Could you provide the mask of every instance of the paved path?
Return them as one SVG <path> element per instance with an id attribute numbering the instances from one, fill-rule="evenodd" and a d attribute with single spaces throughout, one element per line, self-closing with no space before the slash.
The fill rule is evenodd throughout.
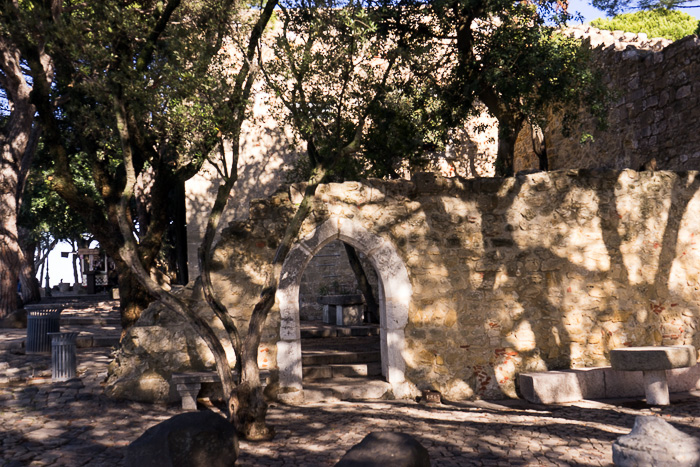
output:
<path id="1" fill-rule="evenodd" d="M 617 437 L 630 431 L 636 415 L 658 415 L 690 435 L 700 436 L 700 394 L 673 395 L 671 406 L 651 410 L 638 401 L 588 402 L 563 406 L 535 406 L 519 401 L 458 403 L 429 406 L 403 401 L 319 404 L 297 407 L 272 404 L 268 420 L 276 427 L 277 435 L 273 441 L 262 443 L 241 442 L 241 455 L 237 466 L 333 466 L 345 452 L 371 431 L 400 430 L 415 436 L 429 450 L 433 466 L 505 465 L 611 465 L 611 444 Z M 78 379 L 63 384 L 50 381 L 50 356 L 27 356 L 17 349 L 0 350 L 0 386 L 0 466 L 66 465 L 121 466 L 126 446 L 149 427 L 182 411 L 178 406 L 162 406 L 109 400 L 101 392 L 110 356 L 110 348 L 79 348 L 78 357 Z"/>

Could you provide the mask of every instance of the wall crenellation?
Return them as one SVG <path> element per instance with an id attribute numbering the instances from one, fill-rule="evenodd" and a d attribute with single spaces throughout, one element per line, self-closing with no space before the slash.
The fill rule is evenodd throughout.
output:
<path id="1" fill-rule="evenodd" d="M 656 52 L 660 51 L 672 43 L 673 41 L 663 38 L 648 38 L 647 34 L 643 33 L 633 33 L 621 31 L 617 31 L 601 30 L 586 24 L 582 25 L 572 25 L 561 30 L 562 34 L 578 39 L 584 40 L 588 40 L 592 49 L 611 49 L 618 52 L 627 50 L 631 47 L 640 50 L 654 51 Z"/>

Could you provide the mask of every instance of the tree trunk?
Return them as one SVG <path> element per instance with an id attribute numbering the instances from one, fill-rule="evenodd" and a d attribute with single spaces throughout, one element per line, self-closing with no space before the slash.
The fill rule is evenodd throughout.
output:
<path id="1" fill-rule="evenodd" d="M 40 285 L 38 280 L 36 277 L 36 271 L 34 267 L 34 263 L 31 256 L 28 255 L 29 252 L 24 252 L 21 264 L 21 269 L 19 277 L 19 281 L 21 288 L 21 297 L 24 304 L 31 303 L 35 303 L 39 302 L 41 297 L 40 292 Z"/>
<path id="2" fill-rule="evenodd" d="M 503 177 L 512 177 L 514 174 L 514 154 L 516 141 L 523 124 L 524 118 L 519 115 L 514 115 L 506 110 L 500 109 L 496 112 L 491 111 L 497 117 L 499 126 L 499 133 L 497 159 L 495 164 L 496 168 L 496 175 Z"/>
<path id="3" fill-rule="evenodd" d="M 185 182 L 180 180 L 174 190 L 175 204 L 174 225 L 174 229 L 177 281 L 178 284 L 185 285 L 189 282 L 189 277 L 187 259 L 188 261 L 188 253 L 186 220 L 186 201 Z"/>
<path id="4" fill-rule="evenodd" d="M 73 251 L 75 252 L 72 257 L 72 265 L 74 277 L 74 286 L 82 283 L 80 275 L 79 262 L 79 257 L 77 253 L 78 249 L 78 245 L 75 240 L 71 242 Z"/>
<path id="5" fill-rule="evenodd" d="M 499 127 L 499 134 L 497 154 L 495 165 L 497 176 L 506 177 L 512 177 L 514 174 L 514 150 L 517 134 L 513 135 L 513 131 L 506 129 L 501 130 Z"/>
<path id="6" fill-rule="evenodd" d="M 115 262 L 119 277 L 119 289 L 121 316 L 122 336 L 132 326 L 135 324 L 143 311 L 153 300 L 153 299 L 142 284 L 138 277 L 123 260 L 112 258 Z"/>
<path id="7" fill-rule="evenodd" d="M 359 257 L 354 247 L 343 242 L 348 259 L 359 286 L 360 290 L 364 295 L 369 317 L 371 323 L 378 323 L 380 322 L 378 301 L 365 272 Z"/>
<path id="8" fill-rule="evenodd" d="M 543 130 L 539 126 L 535 124 L 531 124 L 531 137 L 533 149 L 538 158 L 539 164 L 539 169 L 543 171 L 549 171 L 548 157 L 545 138 Z"/>
<path id="9" fill-rule="evenodd" d="M 13 215 L 5 217 L 5 212 L 4 200 L 0 200 L 3 205 L 0 209 L 0 217 L 3 218 L 0 235 L 0 319 L 4 318 L 15 311 L 17 307 L 17 288 L 19 273 L 21 265 L 19 247 L 16 241 L 16 219 Z M 13 233 L 13 223 L 15 228 Z"/>
<path id="10" fill-rule="evenodd" d="M 20 247 L 22 251 L 22 264 L 19 277 L 21 299 L 24 304 L 39 302 L 41 297 L 40 292 L 40 285 L 36 277 L 36 266 L 35 259 L 38 242 L 31 239 L 30 233 L 26 228 L 18 227 L 18 231 L 20 235 Z"/>
<path id="11" fill-rule="evenodd" d="M 17 306 L 17 287 L 22 257 L 17 222 L 24 184 L 34 149 L 32 137 L 35 110 L 30 101 L 31 88 L 26 81 L 20 62 L 20 51 L 5 37 L 0 37 L 0 73 L 6 100 L 10 103 L 10 113 L 0 131 L 0 320 L 15 311 Z"/>

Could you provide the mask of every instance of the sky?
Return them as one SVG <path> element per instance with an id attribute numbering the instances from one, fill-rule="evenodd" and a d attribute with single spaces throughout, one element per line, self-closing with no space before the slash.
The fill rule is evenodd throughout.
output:
<path id="1" fill-rule="evenodd" d="M 69 243 L 59 242 L 49 255 L 49 282 L 51 286 L 58 285 L 61 281 L 72 284 L 74 283 L 72 260 L 71 254 L 68 258 L 61 258 L 61 252 L 72 252 L 72 247 Z M 45 286 L 45 277 L 41 277 L 40 282 L 42 287 Z"/>

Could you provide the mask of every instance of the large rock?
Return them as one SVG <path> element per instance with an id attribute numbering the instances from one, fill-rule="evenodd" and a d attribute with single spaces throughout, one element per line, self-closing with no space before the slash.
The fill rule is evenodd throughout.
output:
<path id="1" fill-rule="evenodd" d="M 159 466 L 166 467 L 226 467 L 234 465 L 238 457 L 239 447 L 235 427 L 224 418 L 210 411 L 183 413 L 173 417 L 150 428 L 127 447 L 124 466 L 131 467 Z"/>
<path id="2" fill-rule="evenodd" d="M 686 434 L 678 430 L 662 419 L 652 416 L 638 416 L 631 432 L 627 435 L 622 436 L 613 443 L 613 463 L 617 466 L 650 466 L 683 467 L 700 466 L 700 439 Z"/>
<path id="3" fill-rule="evenodd" d="M 171 381 L 172 373 L 181 372 L 214 370 L 215 363 L 212 353 L 187 320 L 157 301 L 150 305 L 122 340 L 120 347 L 108 369 L 108 376 L 105 388 L 105 394 L 110 397 L 145 402 L 168 403 L 178 402 L 180 398 L 175 386 Z M 222 324 L 212 315 L 209 319 L 221 337 L 225 338 Z M 231 365 L 235 363 L 233 349 L 224 341 Z M 201 306 L 198 312 L 212 314 L 205 306 Z M 183 295 L 192 292 L 189 288 L 179 292 Z"/>
<path id="4" fill-rule="evenodd" d="M 408 434 L 396 432 L 372 432 L 364 438 L 361 442 L 350 449 L 336 465 L 337 467 L 430 467 L 429 452 L 417 440 Z"/>

